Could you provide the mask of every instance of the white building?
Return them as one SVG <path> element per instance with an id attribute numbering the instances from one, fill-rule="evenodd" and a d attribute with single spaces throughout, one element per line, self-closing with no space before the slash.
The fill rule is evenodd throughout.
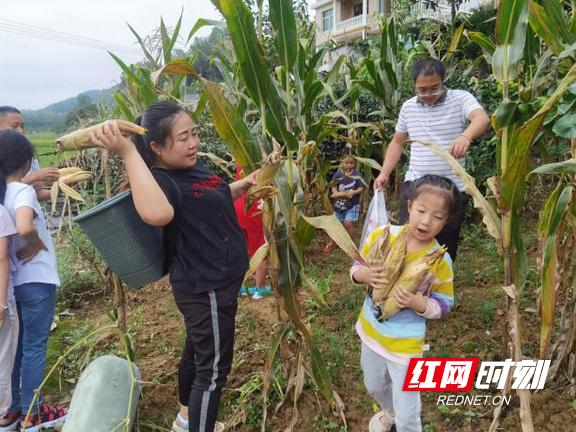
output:
<path id="1" fill-rule="evenodd" d="M 384 12 L 384 0 L 317 0 L 310 7 L 315 10 L 315 19 L 317 31 L 317 43 L 321 44 L 333 38 L 338 43 L 352 41 L 361 37 L 366 37 L 367 34 L 379 32 L 379 25 L 380 17 Z M 430 18 L 449 23 L 451 16 L 450 2 L 443 0 L 439 0 L 437 10 L 425 9 L 425 1 L 420 1 L 413 6 L 412 11 L 415 18 Z M 458 10 L 462 13 L 468 13 L 472 10 L 486 4 L 495 5 L 495 0 L 465 0 Z"/>

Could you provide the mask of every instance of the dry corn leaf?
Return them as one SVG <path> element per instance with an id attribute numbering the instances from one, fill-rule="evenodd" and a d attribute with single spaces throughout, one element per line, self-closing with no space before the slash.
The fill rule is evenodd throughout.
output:
<path id="1" fill-rule="evenodd" d="M 329 215 L 314 217 L 309 217 L 303 216 L 304 220 L 316 228 L 324 230 L 331 238 L 348 256 L 364 265 L 368 265 L 362 256 L 346 230 L 340 221 L 333 215 Z"/>
<path id="2" fill-rule="evenodd" d="M 255 273 L 258 267 L 261 263 L 268 255 L 270 247 L 268 242 L 266 242 L 258 248 L 250 260 L 249 268 L 244 277 L 244 282 L 251 276 Z"/>
<path id="3" fill-rule="evenodd" d="M 80 129 L 65 135 L 57 139 L 56 140 L 56 148 L 60 151 L 79 150 L 96 147 L 98 147 L 90 141 L 89 133 L 101 127 L 106 122 Z M 146 129 L 129 121 L 123 120 L 117 120 L 121 133 L 125 136 L 137 134 L 142 135 L 146 134 Z"/>
<path id="4" fill-rule="evenodd" d="M 57 204 L 57 200 L 59 192 L 59 186 L 58 181 L 55 181 L 52 185 L 50 192 L 51 202 L 51 215 L 55 213 Z"/>
<path id="5" fill-rule="evenodd" d="M 472 196 L 475 208 L 479 209 L 483 216 L 483 221 L 492 237 L 495 238 L 498 249 L 502 252 L 502 228 L 500 219 L 492 205 L 487 201 L 480 191 L 476 187 L 474 178 L 468 174 L 456 159 L 445 150 L 441 148 L 433 142 L 421 141 L 419 139 L 418 143 L 422 144 L 444 159 L 450 166 L 452 170 L 463 182 L 466 192 Z"/>
<path id="6" fill-rule="evenodd" d="M 63 193 L 70 198 L 85 203 L 85 201 L 81 195 L 80 193 L 79 193 L 69 186 L 63 183 L 60 183 L 59 186 Z"/>
<path id="7" fill-rule="evenodd" d="M 256 200 L 260 199 L 265 199 L 279 192 L 278 190 L 272 186 L 274 179 L 282 164 L 282 155 L 280 151 L 273 151 L 265 158 L 257 175 L 256 174 L 255 184 L 249 188 L 245 202 L 245 210 L 247 211 Z"/>

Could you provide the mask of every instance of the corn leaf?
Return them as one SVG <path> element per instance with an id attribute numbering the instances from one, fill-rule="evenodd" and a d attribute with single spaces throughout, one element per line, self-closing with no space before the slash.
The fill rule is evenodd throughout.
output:
<path id="1" fill-rule="evenodd" d="M 554 322 L 554 316 L 556 296 L 555 292 L 557 280 L 556 268 L 557 260 L 557 242 L 556 242 L 560 224 L 573 198 L 573 187 L 567 186 L 561 193 L 554 207 L 550 207 L 553 211 L 549 218 L 548 230 L 547 230 L 543 253 L 541 281 L 542 285 L 541 292 L 541 324 L 540 347 L 540 358 L 547 358 L 552 330 Z"/>
<path id="2" fill-rule="evenodd" d="M 266 242 L 258 248 L 250 260 L 249 268 L 244 277 L 245 281 L 251 276 L 255 273 L 258 267 L 264 260 L 268 255 L 270 247 L 268 243 Z"/>
<path id="3" fill-rule="evenodd" d="M 333 386 L 325 364 L 320 352 L 316 346 L 315 342 L 310 342 L 309 347 L 309 354 L 312 371 L 312 376 L 319 391 L 329 403 L 333 403 Z"/>
<path id="4" fill-rule="evenodd" d="M 452 170 L 463 182 L 466 192 L 472 196 L 475 208 L 479 209 L 483 216 L 483 221 L 492 237 L 496 240 L 499 250 L 501 250 L 502 244 L 502 229 L 501 222 L 494 208 L 485 198 L 477 188 L 473 177 L 469 175 L 456 159 L 445 150 L 434 143 L 422 141 L 417 141 L 429 148 L 435 153 L 443 158 L 450 166 Z"/>
<path id="5" fill-rule="evenodd" d="M 189 34 L 187 39 L 187 43 L 189 43 L 192 38 L 193 38 L 197 31 L 206 26 L 215 26 L 220 27 L 224 26 L 222 21 L 210 20 L 209 19 L 199 18 L 194 25 Z"/>
<path id="6" fill-rule="evenodd" d="M 540 237 L 544 237 L 549 230 L 550 220 L 557 202 L 564 187 L 563 181 L 560 181 L 552 193 L 548 197 L 545 201 L 540 211 L 539 217 L 538 228 L 538 233 Z"/>
<path id="7" fill-rule="evenodd" d="M 442 61 L 446 61 L 447 59 L 451 57 L 452 53 L 455 52 L 459 44 L 462 35 L 464 30 L 464 23 L 462 23 L 454 32 L 452 36 L 451 40 L 446 53 L 445 54 L 442 59 Z"/>
<path id="8" fill-rule="evenodd" d="M 556 163 L 552 163 L 541 166 L 532 171 L 531 174 L 576 174 L 576 159 L 570 159 L 565 161 Z"/>
<path id="9" fill-rule="evenodd" d="M 494 76 L 501 81 L 508 81 L 515 78 L 517 74 L 517 66 L 523 55 L 530 0 L 507 0 L 499 3 L 496 24 L 496 48 L 492 57 L 492 68 Z"/>
<path id="10" fill-rule="evenodd" d="M 59 187 L 65 195 L 77 201 L 79 201 L 85 203 L 85 201 L 81 195 L 79 193 L 69 186 L 63 183 L 59 183 Z"/>
<path id="11" fill-rule="evenodd" d="M 57 201 L 59 192 L 59 188 L 58 183 L 56 180 L 52 185 L 50 192 L 51 206 L 51 213 L 49 214 L 53 215 L 55 213 L 57 205 Z"/>
<path id="12" fill-rule="evenodd" d="M 493 41 L 489 37 L 484 34 L 480 32 L 476 32 L 466 31 L 465 34 L 470 40 L 478 45 L 481 49 L 483 53 L 485 59 L 488 64 L 492 64 L 492 57 L 496 47 Z"/>
<path id="13" fill-rule="evenodd" d="M 297 41 L 297 32 L 292 0 L 277 0 L 269 3 L 269 15 L 272 25 L 276 31 L 276 40 L 277 52 L 281 62 L 285 69 L 286 73 L 290 73 L 296 60 L 297 50 L 298 46 Z"/>
<path id="14" fill-rule="evenodd" d="M 314 217 L 309 217 L 303 216 L 304 220 L 316 228 L 324 230 L 337 245 L 349 256 L 353 259 L 365 264 L 366 264 L 357 247 L 340 221 L 333 215 L 329 215 Z"/>
<path id="15" fill-rule="evenodd" d="M 153 65 L 157 65 L 157 59 L 154 58 L 143 41 L 139 34 L 127 23 L 128 26 L 130 30 L 136 38 L 145 56 L 149 62 Z"/>
<path id="16" fill-rule="evenodd" d="M 383 168 L 382 167 L 379 163 L 372 159 L 368 158 L 355 157 L 355 159 L 359 161 L 361 163 L 371 168 L 375 169 L 379 171 Z"/>
<path id="17" fill-rule="evenodd" d="M 245 169 L 247 173 L 254 171 L 260 159 L 260 154 L 257 144 L 253 139 L 249 129 L 232 105 L 217 86 L 209 81 L 201 79 L 203 85 L 207 96 L 215 127 L 219 135 L 227 145 L 230 152 L 233 156 L 237 163 Z"/>
<path id="18" fill-rule="evenodd" d="M 570 113 L 565 115 L 556 121 L 554 125 L 552 131 L 558 136 L 569 139 L 573 139 L 576 138 L 576 113 Z"/>
<path id="19" fill-rule="evenodd" d="M 523 204 L 525 196 L 525 180 L 530 168 L 530 154 L 529 149 L 542 126 L 543 121 L 549 110 L 559 102 L 572 83 L 576 80 L 576 63 L 561 81 L 556 90 L 548 99 L 542 107 L 536 114 L 513 133 L 512 137 L 509 141 L 510 145 L 508 161 L 507 166 L 502 167 L 503 172 L 501 180 L 501 187 L 500 191 L 504 206 L 511 209 L 515 212 L 519 212 Z"/>
<path id="20" fill-rule="evenodd" d="M 560 39 L 560 35 L 555 27 L 554 27 L 552 22 L 544 7 L 533 1 L 530 3 L 530 12 L 529 21 L 530 25 L 534 31 L 552 50 L 557 55 L 563 51 L 564 47 Z"/>
<path id="21" fill-rule="evenodd" d="M 554 30 L 559 33 L 563 41 L 568 45 L 576 42 L 576 36 L 570 29 L 568 20 L 564 8 L 563 1 L 557 0 L 543 0 L 543 4 Z"/>

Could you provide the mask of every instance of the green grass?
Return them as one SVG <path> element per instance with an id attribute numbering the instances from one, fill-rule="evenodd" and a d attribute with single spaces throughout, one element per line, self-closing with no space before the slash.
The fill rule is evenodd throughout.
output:
<path id="1" fill-rule="evenodd" d="M 28 134 L 27 138 L 31 141 L 35 148 L 36 154 L 39 160 L 41 167 L 57 166 L 59 162 L 71 156 L 69 155 L 71 154 L 57 153 L 54 144 L 56 138 L 56 134 L 49 132 L 43 132 L 41 133 L 36 133 Z"/>

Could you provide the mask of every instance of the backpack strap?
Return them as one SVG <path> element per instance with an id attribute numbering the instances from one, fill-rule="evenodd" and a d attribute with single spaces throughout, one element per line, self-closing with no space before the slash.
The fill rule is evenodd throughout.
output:
<path id="1" fill-rule="evenodd" d="M 169 181 L 177 192 L 176 203 L 177 208 L 174 208 L 174 216 L 171 222 L 163 228 L 164 256 L 164 265 L 163 269 L 165 275 L 168 273 L 172 264 L 174 256 L 176 252 L 176 247 L 180 222 L 180 216 L 182 201 L 181 191 L 179 186 L 169 174 L 159 170 L 155 170 L 153 171 L 161 175 Z"/>

